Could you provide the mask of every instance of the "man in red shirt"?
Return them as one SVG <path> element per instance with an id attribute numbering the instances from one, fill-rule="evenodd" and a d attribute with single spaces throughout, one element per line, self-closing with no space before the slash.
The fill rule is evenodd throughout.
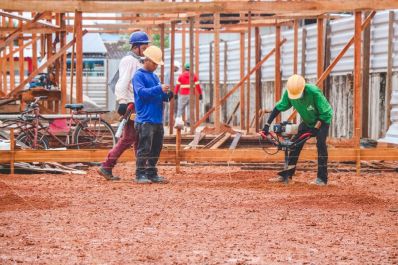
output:
<path id="1" fill-rule="evenodd" d="M 185 70 L 179 77 L 174 91 L 175 99 L 178 100 L 178 105 L 176 119 L 176 126 L 180 122 L 182 122 L 182 116 L 185 111 L 187 123 L 189 126 L 189 118 L 190 114 L 189 110 L 190 90 L 190 63 L 184 64 Z M 198 78 L 194 73 L 194 80 L 196 92 L 199 94 L 199 100 L 202 100 L 202 91 L 199 82 Z"/>

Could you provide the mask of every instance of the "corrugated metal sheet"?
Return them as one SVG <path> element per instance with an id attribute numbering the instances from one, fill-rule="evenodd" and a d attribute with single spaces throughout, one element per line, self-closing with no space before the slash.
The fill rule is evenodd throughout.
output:
<path id="1" fill-rule="evenodd" d="M 376 14 L 371 23 L 371 60 L 370 71 L 375 72 L 385 72 L 387 65 L 387 57 L 388 11 L 383 11 Z M 354 35 L 354 17 L 349 17 L 336 20 L 330 22 L 331 32 L 331 61 L 335 58 L 348 41 Z M 306 54 L 305 69 L 307 78 L 312 78 L 316 76 L 317 32 L 316 23 L 305 27 L 307 31 L 306 46 L 305 54 Z M 293 30 L 283 30 L 281 36 L 287 39 L 281 50 L 281 61 L 282 78 L 285 79 L 293 73 Z M 240 54 L 239 47 L 240 43 L 238 39 L 235 41 L 228 41 L 228 67 L 227 71 L 228 83 L 235 83 L 240 80 Z M 339 75 L 353 72 L 353 47 L 351 47 L 337 64 L 331 74 Z M 209 71 L 209 44 L 199 46 L 200 52 L 200 76 L 201 82 L 209 82 L 210 78 Z M 274 59 L 273 55 L 262 67 L 262 80 L 274 80 Z M 267 35 L 262 35 L 262 57 L 275 47 L 275 34 L 269 34 Z M 394 29 L 394 53 L 398 54 L 398 10 L 395 10 Z M 301 27 L 299 31 L 298 54 L 298 68 L 300 73 L 302 46 L 301 42 L 302 32 Z M 224 47 L 221 42 L 220 49 L 220 78 L 223 78 L 223 57 Z M 254 67 L 254 34 L 252 34 L 252 47 L 251 66 Z M 181 49 L 176 49 L 176 53 L 175 60 L 181 61 Z M 396 71 L 398 68 L 398 60 L 393 60 L 393 66 Z M 169 61 L 169 49 L 166 49 L 166 61 Z M 189 50 L 187 47 L 186 52 L 187 60 L 189 60 Z M 246 47 L 245 56 L 247 59 L 247 39 L 244 47 Z M 245 61 L 245 73 L 247 66 L 247 61 Z"/>

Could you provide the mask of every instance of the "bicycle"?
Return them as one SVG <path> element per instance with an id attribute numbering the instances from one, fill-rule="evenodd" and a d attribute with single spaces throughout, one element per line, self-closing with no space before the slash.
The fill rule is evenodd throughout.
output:
<path id="1" fill-rule="evenodd" d="M 34 101 L 28 104 L 25 111 L 21 113 L 14 125 L 8 121 L 1 128 L 13 126 L 20 132 L 16 139 L 17 143 L 21 144 L 33 149 L 49 149 L 49 137 L 55 140 L 64 147 L 69 148 L 80 148 L 84 147 L 97 148 L 112 148 L 116 143 L 116 139 L 115 134 L 112 128 L 106 121 L 102 119 L 100 115 L 109 111 L 85 111 L 83 104 L 66 104 L 64 107 L 71 110 L 71 117 L 61 119 L 66 121 L 66 128 L 63 128 L 63 133 L 67 133 L 65 141 L 56 135 L 51 129 L 51 121 L 55 121 L 41 116 L 38 102 L 46 98 L 46 96 L 35 97 Z M 75 115 L 87 115 L 84 120 L 75 117 Z M 47 126 L 43 124 L 44 121 L 48 122 Z"/>

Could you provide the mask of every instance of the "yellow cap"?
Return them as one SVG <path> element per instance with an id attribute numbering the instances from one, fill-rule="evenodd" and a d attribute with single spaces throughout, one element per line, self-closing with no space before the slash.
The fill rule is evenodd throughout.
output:
<path id="1" fill-rule="evenodd" d="M 143 52 L 144 55 L 155 63 L 159 65 L 163 65 L 164 63 L 162 60 L 162 53 L 161 49 L 156 46 L 152 46 L 154 45 L 150 46 Z"/>
<path id="2" fill-rule="evenodd" d="M 294 74 L 296 75 L 293 75 L 288 78 L 287 85 L 288 97 L 291 99 L 297 99 L 301 97 L 303 93 L 305 85 L 305 80 L 302 76 L 298 75 Z"/>

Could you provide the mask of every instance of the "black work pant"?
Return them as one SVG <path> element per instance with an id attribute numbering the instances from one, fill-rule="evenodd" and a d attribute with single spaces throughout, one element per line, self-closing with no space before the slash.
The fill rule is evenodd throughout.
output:
<path id="1" fill-rule="evenodd" d="M 318 162 L 318 166 L 317 177 L 326 183 L 327 183 L 328 177 L 327 163 L 328 159 L 328 154 L 326 142 L 326 139 L 328 135 L 329 125 L 324 123 L 323 122 L 316 136 L 317 142 Z M 277 174 L 285 178 L 292 177 L 294 174 L 296 169 L 296 165 L 301 151 L 305 143 L 296 146 L 296 148 L 289 152 L 288 169 L 280 172 Z M 309 127 L 302 122 L 299 126 L 297 137 L 298 137 L 304 133 L 310 131 Z"/>
<path id="2" fill-rule="evenodd" d="M 164 133 L 163 124 L 139 123 L 135 123 L 135 128 L 139 136 L 137 152 L 136 163 L 136 176 L 140 176 L 144 175 L 148 177 L 152 177 L 157 176 L 157 169 L 156 167 L 163 144 L 163 139 Z"/>

